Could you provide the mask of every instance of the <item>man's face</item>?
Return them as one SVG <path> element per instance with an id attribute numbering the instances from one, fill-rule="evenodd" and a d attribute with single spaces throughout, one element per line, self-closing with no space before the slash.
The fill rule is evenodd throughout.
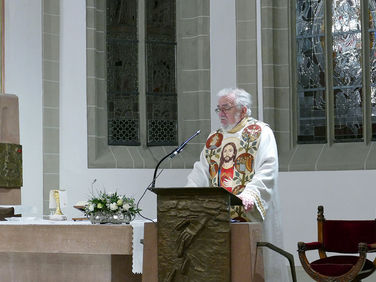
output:
<path id="1" fill-rule="evenodd" d="M 223 152 L 223 157 L 225 162 L 229 162 L 234 156 L 234 150 L 232 146 L 230 145 L 228 145 L 224 147 Z"/>
<path id="2" fill-rule="evenodd" d="M 236 106 L 235 99 L 235 95 L 231 93 L 230 95 L 220 97 L 218 101 L 218 106 L 216 107 L 220 110 L 218 114 L 219 116 L 222 127 L 226 130 L 229 130 L 233 128 L 240 120 L 244 118 L 246 110 L 244 107 L 240 109 Z"/>

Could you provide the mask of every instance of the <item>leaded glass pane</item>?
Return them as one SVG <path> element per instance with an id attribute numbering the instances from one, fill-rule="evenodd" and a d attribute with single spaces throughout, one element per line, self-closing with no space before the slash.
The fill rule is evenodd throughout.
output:
<path id="1" fill-rule="evenodd" d="M 372 132 L 372 139 L 375 140 L 376 138 L 376 85 L 372 85 L 371 88 L 371 106 L 372 110 L 371 114 Z"/>
<path id="2" fill-rule="evenodd" d="M 296 33 L 297 37 L 302 36 L 323 35 L 324 33 L 324 1 L 320 0 L 313 0 L 309 1 L 305 0 L 296 0 Z"/>
<path id="3" fill-rule="evenodd" d="M 147 95 L 147 107 L 148 119 L 147 123 L 148 129 L 148 138 L 147 143 L 151 145 L 176 145 L 178 140 L 177 139 L 177 101 L 175 95 L 170 96 L 164 95 L 160 96 L 152 95 Z"/>
<path id="4" fill-rule="evenodd" d="M 372 133 L 372 137 L 375 141 L 376 137 L 376 40 L 375 36 L 376 30 L 376 0 L 369 0 L 369 33 L 370 39 L 369 37 L 370 43 L 370 76 L 371 80 L 370 84 L 371 84 L 370 90 L 371 98 L 371 113 Z"/>
<path id="5" fill-rule="evenodd" d="M 138 95 L 116 96 L 113 95 L 108 97 L 108 121 L 109 125 L 108 130 L 109 130 L 108 139 L 112 141 L 111 145 L 139 145 L 139 140 L 140 136 L 139 129 L 139 117 L 138 110 L 139 106 L 138 99 Z"/>
<path id="6" fill-rule="evenodd" d="M 109 145 L 140 145 L 139 122 L 138 85 L 138 51 L 137 28 L 137 0 L 110 0 L 106 2 L 106 23 L 107 89 L 108 123 L 108 141 Z"/>
<path id="7" fill-rule="evenodd" d="M 175 43 L 176 39 L 176 0 L 146 0 L 146 17 L 147 41 L 161 41 L 169 43 Z"/>
<path id="8" fill-rule="evenodd" d="M 131 42 L 119 39 L 120 40 L 116 40 L 109 38 L 107 41 L 107 91 L 110 96 L 122 95 L 131 93 L 135 95 L 138 91 L 138 79 L 137 74 L 138 66 L 137 53 L 138 49 L 137 42 Z"/>
<path id="9" fill-rule="evenodd" d="M 299 97 L 299 112 L 300 116 L 299 123 L 299 134 L 298 139 L 299 143 L 318 143 L 322 142 L 326 140 L 326 128 L 325 105 L 325 91 L 315 90 L 317 91 L 306 91 L 298 93 Z"/>
<path id="10" fill-rule="evenodd" d="M 351 140 L 352 141 L 361 140 L 363 133 L 362 89 L 362 73 L 361 58 L 362 50 L 360 12 L 360 0 L 335 0 L 332 5 L 333 15 L 333 24 L 332 28 L 333 40 L 333 85 L 335 108 L 334 116 L 335 120 L 335 141 Z"/>
<path id="11" fill-rule="evenodd" d="M 324 142 L 326 139 L 326 116 L 325 111 L 326 107 L 325 98 L 325 64 L 324 41 L 324 2 L 319 0 L 314 1 L 296 0 L 296 29 L 297 81 L 298 103 L 298 143 L 311 143 Z"/>
<path id="12" fill-rule="evenodd" d="M 146 29 L 147 83 L 147 143 L 149 146 L 162 145 L 177 145 L 177 106 L 176 83 L 176 15 L 175 0 L 146 0 Z"/>
<path id="13" fill-rule="evenodd" d="M 175 45 L 150 43 L 147 46 L 147 90 L 148 94 L 152 94 L 160 96 L 165 94 L 169 95 L 176 94 L 175 83 Z"/>

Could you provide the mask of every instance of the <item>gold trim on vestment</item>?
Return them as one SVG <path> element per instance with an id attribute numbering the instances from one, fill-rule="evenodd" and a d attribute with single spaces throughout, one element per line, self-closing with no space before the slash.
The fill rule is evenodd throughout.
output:
<path id="1" fill-rule="evenodd" d="M 246 117 L 242 119 L 236 126 L 231 129 L 232 130 L 226 131 L 229 133 L 235 133 L 243 129 L 246 125 L 248 121 L 248 117 Z"/>
<path id="2" fill-rule="evenodd" d="M 263 215 L 263 218 L 265 218 L 266 214 L 266 212 L 261 200 L 258 194 L 254 191 L 250 190 L 250 192 L 254 198 L 257 203 L 257 207 L 259 208 Z"/>

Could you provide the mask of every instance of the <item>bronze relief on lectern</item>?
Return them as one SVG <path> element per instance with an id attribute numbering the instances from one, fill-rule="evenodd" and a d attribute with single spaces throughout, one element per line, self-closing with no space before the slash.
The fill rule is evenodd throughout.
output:
<path id="1" fill-rule="evenodd" d="M 221 195 L 209 195 L 205 194 L 168 195 L 158 195 L 158 280 L 165 282 L 177 281 L 181 282 L 188 281 L 230 281 L 230 227 L 229 202 Z"/>

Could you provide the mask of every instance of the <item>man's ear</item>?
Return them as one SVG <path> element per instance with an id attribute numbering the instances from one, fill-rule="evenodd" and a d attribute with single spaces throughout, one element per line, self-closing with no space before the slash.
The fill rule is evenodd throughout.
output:
<path id="1" fill-rule="evenodd" d="M 247 107 L 243 106 L 241 110 L 241 118 L 244 118 L 247 114 Z"/>

